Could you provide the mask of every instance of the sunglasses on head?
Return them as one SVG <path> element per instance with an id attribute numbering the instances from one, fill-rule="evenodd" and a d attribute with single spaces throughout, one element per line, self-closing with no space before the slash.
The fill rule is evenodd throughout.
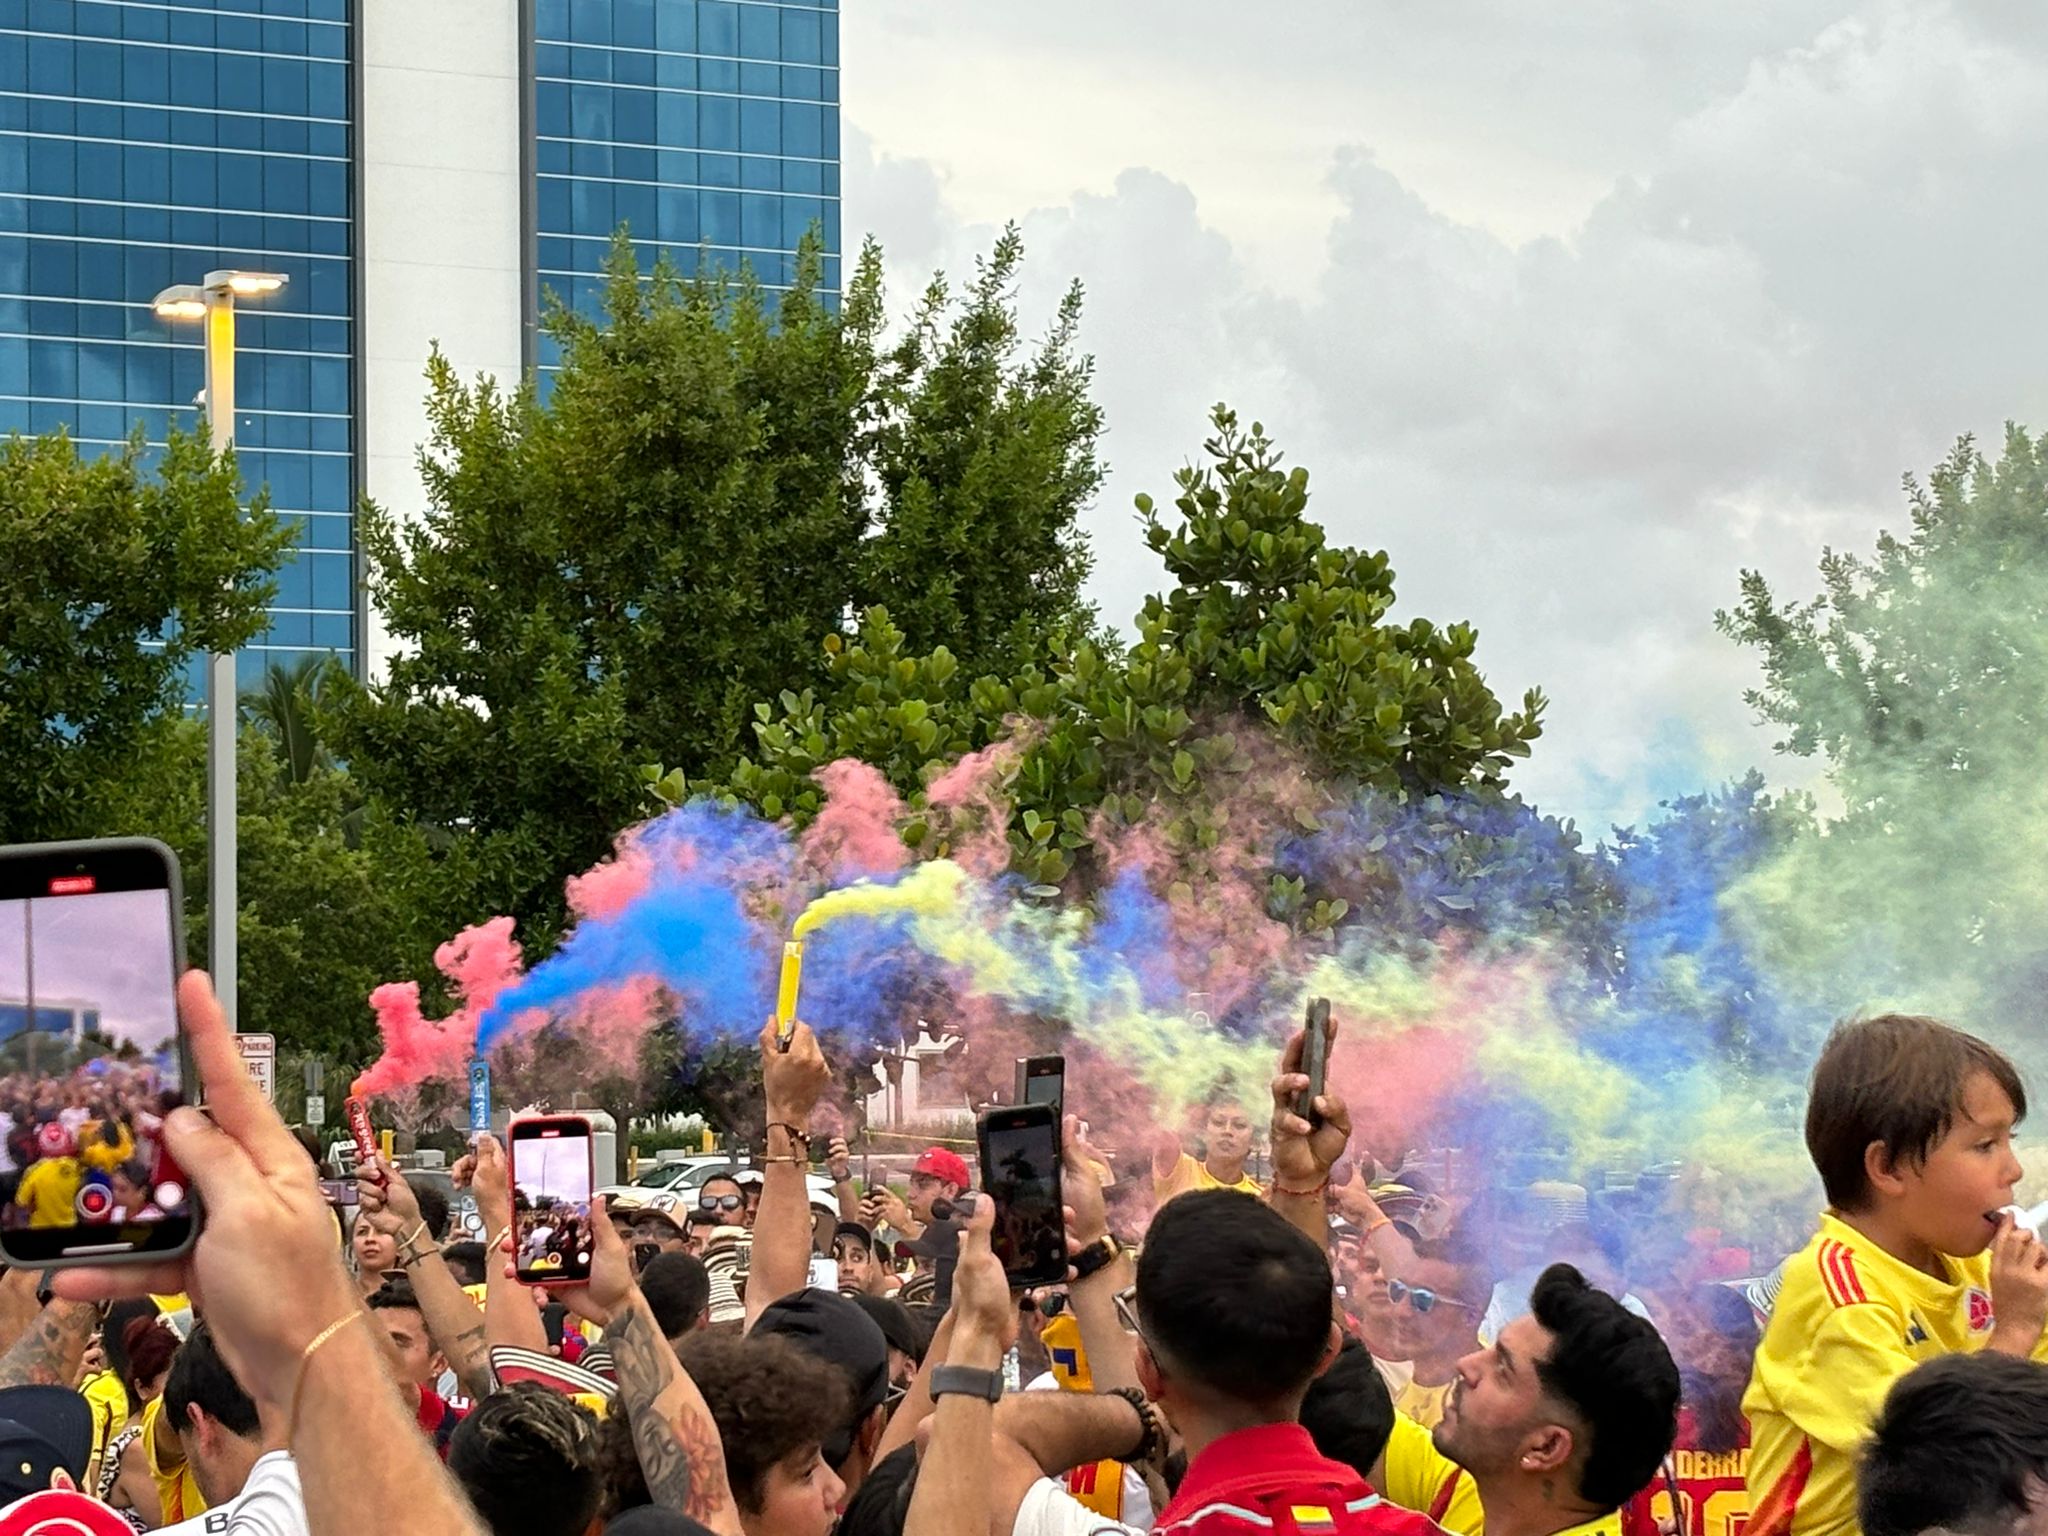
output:
<path id="1" fill-rule="evenodd" d="M 741 1209 L 745 1203 L 744 1197 L 736 1194 L 719 1196 L 703 1195 L 698 1201 L 699 1209 L 709 1211 L 719 1210 L 730 1212 Z"/>
<path id="2" fill-rule="evenodd" d="M 1114 1293 L 1113 1300 L 1120 1322 L 1126 1331 L 1137 1335 L 1140 1331 L 1135 1308 L 1136 1288 L 1134 1283 Z"/>
<path id="3" fill-rule="evenodd" d="M 1398 1280 L 1388 1280 L 1387 1287 L 1389 1299 L 1396 1305 L 1406 1303 L 1419 1314 L 1426 1314 L 1440 1304 L 1472 1310 L 1469 1304 L 1456 1298 L 1444 1295 L 1427 1288 L 1412 1286 Z"/>

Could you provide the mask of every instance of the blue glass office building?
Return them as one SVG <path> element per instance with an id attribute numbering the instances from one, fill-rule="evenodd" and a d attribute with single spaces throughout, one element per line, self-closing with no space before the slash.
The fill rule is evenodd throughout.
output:
<path id="1" fill-rule="evenodd" d="M 533 54 L 536 269 L 539 283 L 582 312 L 595 313 L 601 265 L 615 230 L 626 225 L 645 271 L 662 248 L 686 274 L 704 259 L 735 267 L 744 259 L 769 287 L 791 282 L 797 242 L 813 224 L 821 229 L 826 251 L 826 287 L 839 287 L 838 5 L 760 0 L 536 0 Z M 556 361 L 543 340 L 540 366 Z"/>
<path id="2" fill-rule="evenodd" d="M 116 447 L 137 427 L 158 442 L 174 414 L 188 420 L 203 378 L 196 326 L 181 335 L 154 317 L 149 302 L 160 289 L 226 266 L 283 272 L 291 281 L 280 299 L 242 311 L 236 433 L 248 482 L 268 484 L 275 507 L 299 523 L 299 548 L 281 573 L 272 629 L 241 661 L 245 685 L 277 654 L 327 648 L 354 660 L 352 595 L 350 26 L 347 0 L 235 0 L 177 6 L 133 0 L 0 0 L 0 429 L 39 433 L 65 426 L 84 446 Z"/>
<path id="3" fill-rule="evenodd" d="M 203 379 L 198 327 L 173 327 L 151 313 L 155 293 L 222 267 L 282 272 L 291 280 L 282 295 L 240 306 L 236 439 L 245 473 L 299 529 L 296 552 L 281 574 L 271 629 L 241 660 L 245 688 L 273 661 L 328 650 L 361 667 L 366 628 L 352 510 L 365 492 L 405 511 L 418 488 L 391 483 L 409 473 L 420 373 L 431 341 L 447 343 L 476 284 L 463 274 L 496 262 L 519 276 L 493 325 L 508 341 L 476 349 L 490 371 L 550 364 L 531 327 L 543 287 L 589 309 L 611 231 L 628 224 L 646 266 L 661 247 L 682 267 L 747 260 L 771 286 L 790 281 L 795 243 L 815 222 L 827 244 L 827 286 L 839 285 L 838 7 L 766 0 L 0 0 L 0 431 L 68 429 L 84 446 L 112 449 L 137 428 L 157 442 L 174 416 L 188 422 Z M 492 138 L 467 147 L 522 189 L 499 224 L 453 194 L 378 198 L 377 178 L 410 175 L 412 160 L 464 159 L 463 136 Z M 504 112 L 478 112 L 451 72 L 444 106 L 434 70 L 460 68 L 500 51 Z M 408 290 L 406 272 L 435 251 L 448 271 Z"/>

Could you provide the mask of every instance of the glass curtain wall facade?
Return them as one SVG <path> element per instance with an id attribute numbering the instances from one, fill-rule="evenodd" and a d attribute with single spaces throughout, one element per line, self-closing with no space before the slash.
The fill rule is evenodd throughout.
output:
<path id="1" fill-rule="evenodd" d="M 825 285 L 836 292 L 840 279 L 838 3 L 777 3 L 773 0 L 535 0 L 533 52 L 534 226 L 538 284 L 582 312 L 597 313 L 601 266 L 616 228 L 627 225 L 644 272 L 663 249 L 686 275 L 704 260 L 735 268 L 744 260 L 770 288 L 790 284 L 798 240 L 816 222 L 825 243 Z M 559 360 L 544 336 L 535 360 L 544 370 Z"/>
<path id="2" fill-rule="evenodd" d="M 330 651 L 354 665 L 350 0 L 0 0 L 0 432 L 43 433 L 63 426 L 87 451 L 117 448 L 136 427 L 159 444 L 173 419 L 191 427 L 203 373 L 199 326 L 159 322 L 150 305 L 156 292 L 222 267 L 281 271 L 291 280 L 280 296 L 239 306 L 236 441 L 246 484 L 269 487 L 275 509 L 299 528 L 298 547 L 280 573 L 271 629 L 241 655 L 241 686 L 256 686 L 269 663 Z"/>

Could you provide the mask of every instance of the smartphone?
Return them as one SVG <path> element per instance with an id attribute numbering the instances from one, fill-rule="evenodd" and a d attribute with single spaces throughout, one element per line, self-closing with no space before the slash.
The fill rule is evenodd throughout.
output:
<path id="1" fill-rule="evenodd" d="M 1068 1266 L 1062 1199 L 1058 1137 L 1059 1111 L 1047 1103 L 993 1108 L 978 1118 L 977 1129 L 983 1188 L 997 1206 L 991 1244 L 1013 1286 L 1046 1284 L 1065 1279 Z"/>
<path id="2" fill-rule="evenodd" d="M 21 1177 L 0 1234 L 0 1255 L 10 1265 L 43 1267 L 159 1260 L 189 1251 L 201 1225 L 196 1198 L 162 1146 L 162 1121 L 195 1084 L 176 1014 L 176 982 L 184 963 L 179 870 L 173 852 L 154 840 L 136 838 L 0 847 L 0 1075 L 23 1084 L 9 1108 Z"/>
<path id="3" fill-rule="evenodd" d="M 1049 1104 L 1058 1112 L 1063 1109 L 1064 1081 L 1064 1058 L 1057 1055 L 1020 1058 L 1016 1064 L 1016 1102 L 1020 1104 Z"/>
<path id="4" fill-rule="evenodd" d="M 515 1205 L 515 1276 L 524 1284 L 562 1286 L 586 1284 L 589 1280 L 593 1247 L 590 1212 L 594 1180 L 592 1130 L 587 1118 L 580 1116 L 538 1116 L 514 1120 L 510 1126 L 510 1173 Z"/>
<path id="5" fill-rule="evenodd" d="M 1322 1116 L 1313 1109 L 1313 1099 L 1324 1094 L 1329 1044 L 1328 1032 L 1330 1006 L 1327 998 L 1317 997 L 1309 1001 L 1306 1014 L 1301 1069 L 1310 1079 L 1308 1086 L 1297 1096 L 1294 1110 L 1314 1128 L 1322 1126 Z"/>

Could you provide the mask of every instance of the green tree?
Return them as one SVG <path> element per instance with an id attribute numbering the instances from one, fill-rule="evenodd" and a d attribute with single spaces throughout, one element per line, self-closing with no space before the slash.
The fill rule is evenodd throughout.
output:
<path id="1" fill-rule="evenodd" d="M 1824 551 L 1818 597 L 1781 603 L 1759 572 L 1743 572 L 1740 604 L 1716 617 L 1722 632 L 1759 653 L 1765 681 L 1746 696 L 1763 720 L 1780 728 L 1779 750 L 1822 760 L 1842 807 L 1821 836 L 1804 837 L 1738 892 L 1759 940 L 1780 964 L 1798 967 L 1834 988 L 1835 1005 L 1894 1003 L 2009 1023 L 2036 1042 L 2038 978 L 2048 957 L 2041 935 L 2048 908 L 2048 783 L 2040 772 L 2042 727 L 2048 723 L 2048 439 L 2010 426 L 1995 464 L 1964 437 L 1924 485 L 1906 476 L 1910 529 L 1879 534 L 1872 556 Z"/>
<path id="2" fill-rule="evenodd" d="M 188 662 L 203 651 L 236 649 L 263 630 L 276 572 L 293 540 L 260 491 L 244 506 L 233 454 L 215 456 L 202 433 L 172 432 L 160 454 L 146 453 L 139 433 L 121 453 L 83 458 L 64 434 L 0 442 L 0 778 L 9 788 L 0 809 L 0 842 L 104 834 L 115 803 L 149 799 L 170 787 L 158 781 L 167 743 L 181 715 Z M 154 817 L 118 823 L 132 830 L 155 830 Z"/>
<path id="3" fill-rule="evenodd" d="M 771 815 L 812 816 L 823 802 L 813 772 L 848 755 L 878 767 L 914 808 L 903 835 L 923 853 L 944 853 L 973 827 L 928 805 L 922 791 L 936 768 L 1008 736 L 1019 744 L 1000 786 L 1017 811 L 1008 832 L 1012 866 L 1039 881 L 1092 883 L 1095 840 L 1105 832 L 1151 820 L 1178 856 L 1188 887 L 1251 843 L 1268 850 L 1367 787 L 1404 801 L 1455 789 L 1501 802 L 1506 768 L 1538 733 L 1543 698 L 1532 691 L 1518 712 L 1504 713 L 1471 660 L 1477 636 L 1469 627 L 1386 622 L 1394 594 L 1386 555 L 1333 547 L 1307 515 L 1307 472 L 1285 469 L 1263 430 L 1218 407 L 1204 467 L 1182 471 L 1173 519 L 1139 497 L 1149 536 L 1178 585 L 1147 601 L 1129 654 L 1112 656 L 1084 637 L 1054 632 L 1035 657 L 1006 675 L 971 674 L 945 646 L 919 653 L 888 611 L 869 611 L 855 642 L 832 655 L 827 682 L 757 706 L 757 749 L 722 787 Z M 1273 875 L 1272 908 L 1315 929 L 1343 918 L 1348 898 L 1320 898 L 1304 880 Z M 648 770 L 650 788 L 670 800 L 690 791 L 688 778 Z M 1387 887 L 1398 885 L 1386 837 L 1371 851 Z M 1576 848 L 1576 835 L 1556 828 L 1565 853 Z M 1455 896 L 1435 909 L 1438 918 L 1461 909 Z"/>
<path id="4" fill-rule="evenodd" d="M 1077 594 L 1084 564 L 1073 520 L 1097 483 L 1087 362 L 1072 355 L 1077 299 L 1070 298 L 1046 343 L 1022 355 L 1011 292 L 1021 249 L 1008 234 L 957 308 L 942 285 L 929 290 L 905 339 L 884 355 L 881 258 L 869 244 L 838 306 L 818 293 L 819 251 L 807 241 L 794 288 L 772 299 L 751 281 L 637 274 L 629 246 L 615 249 L 602 325 L 556 308 L 546 323 L 564 351 L 550 392 L 462 383 L 439 356 L 429 366 L 432 441 L 423 455 L 430 509 L 409 527 L 370 509 L 363 524 L 374 595 L 405 650 L 383 683 L 334 707 L 337 749 L 372 793 L 402 819 L 441 829 L 438 895 L 450 928 L 492 910 L 518 912 L 536 951 L 562 917 L 562 879 L 591 863 L 641 807 L 639 765 L 660 759 L 694 776 L 725 773 L 747 745 L 754 701 L 826 677 L 827 650 L 849 614 L 882 603 L 913 617 L 913 644 L 955 640 L 978 665 L 1004 665 L 1024 634 L 1080 618 Z"/>

